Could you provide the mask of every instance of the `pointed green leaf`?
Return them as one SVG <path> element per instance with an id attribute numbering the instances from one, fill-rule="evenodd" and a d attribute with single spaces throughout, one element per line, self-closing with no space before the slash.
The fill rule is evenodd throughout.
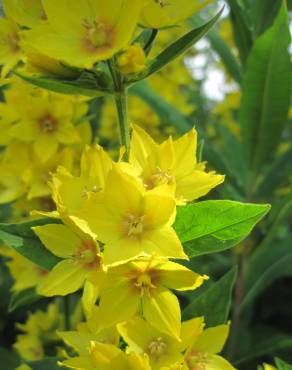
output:
<path id="1" fill-rule="evenodd" d="M 180 239 L 185 245 L 186 252 L 190 257 L 222 251 L 228 249 L 237 244 L 247 236 L 252 230 L 255 225 L 266 215 L 270 208 L 270 205 L 248 204 L 231 201 L 218 200 L 214 201 L 211 200 L 187 205 L 183 207 L 178 207 L 177 216 L 174 227 Z"/>
<path id="2" fill-rule="evenodd" d="M 34 288 L 29 288 L 18 292 L 17 292 L 12 295 L 9 303 L 8 312 L 12 312 L 21 307 L 29 305 L 36 302 L 42 298 L 42 297 L 37 294 Z"/>
<path id="3" fill-rule="evenodd" d="M 242 103 L 240 109 L 240 122 L 242 130 L 243 142 L 243 148 L 247 161 L 252 168 L 258 168 L 271 154 L 276 148 L 281 138 L 283 128 L 286 122 L 290 104 L 291 90 L 291 66 L 288 48 L 290 41 L 290 36 L 288 23 L 287 9 L 284 1 L 276 20 L 271 28 L 270 28 L 256 40 L 248 58 L 246 71 L 243 80 L 243 92 Z"/>
<path id="4" fill-rule="evenodd" d="M 208 22 L 202 26 L 195 29 L 186 34 L 176 41 L 169 46 L 149 63 L 147 67 L 143 72 L 128 80 L 129 84 L 146 78 L 155 73 L 164 67 L 172 61 L 183 54 L 205 35 L 213 26 L 217 21 L 223 12 L 222 8 L 219 13 L 215 16 Z"/>
<path id="5" fill-rule="evenodd" d="M 182 314 L 183 320 L 187 320 L 195 317 L 204 316 L 207 326 L 216 326 L 225 323 L 228 319 L 231 304 L 232 292 L 237 276 L 237 267 L 234 267 L 226 274 L 219 280 L 213 284 L 207 289 L 197 296 L 195 298 L 183 311 Z"/>
<path id="6" fill-rule="evenodd" d="M 69 80 L 55 78 L 50 76 L 29 76 L 15 71 L 14 74 L 26 81 L 38 87 L 51 91 L 63 94 L 76 95 L 81 95 L 91 97 L 97 97 L 113 93 L 106 76 L 101 72 L 100 75 L 94 75 L 90 73 L 83 72 L 78 78 Z"/>
<path id="7" fill-rule="evenodd" d="M 0 224 L 0 240 L 6 245 L 14 249 L 23 256 L 44 269 L 51 270 L 55 264 L 61 260 L 46 249 L 30 227 L 39 226 L 52 223 L 59 223 L 59 221 L 55 219 L 44 218 L 40 219 L 31 221 L 17 224 Z"/>

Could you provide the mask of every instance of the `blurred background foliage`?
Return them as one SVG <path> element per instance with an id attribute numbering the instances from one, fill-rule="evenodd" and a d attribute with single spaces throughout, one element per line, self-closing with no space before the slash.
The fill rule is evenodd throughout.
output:
<path id="1" fill-rule="evenodd" d="M 226 175 L 225 183 L 211 193 L 211 199 L 231 199 L 245 202 L 272 203 L 272 211 L 259 225 L 248 239 L 230 251 L 195 258 L 189 264 L 198 272 L 207 273 L 216 280 L 237 264 L 239 269 L 231 302 L 232 331 L 225 353 L 240 370 L 256 369 L 257 365 L 266 362 L 272 363 L 275 356 L 292 363 L 292 157 L 291 65 L 288 51 L 290 39 L 286 8 L 282 0 L 226 0 L 223 17 L 207 36 L 182 58 L 174 62 L 149 79 L 134 86 L 130 92 L 130 121 L 139 124 L 158 140 L 170 135 L 176 136 L 195 126 L 200 138 L 199 152 L 210 168 Z M 91 126 L 98 142 L 114 153 L 117 147 L 116 114 L 112 102 L 105 98 L 97 98 L 90 102 L 91 113 L 96 113 L 91 119 Z M 14 322 L 24 322 L 25 316 L 21 308 L 7 314 L 12 279 L 6 266 L 0 263 L 0 323 L 1 355 L 5 356 L 5 351 L 15 342 Z M 159 32 L 152 54 L 193 27 L 200 25 L 214 14 L 216 7 L 211 8 L 191 18 L 184 27 L 176 27 Z M 180 297 L 186 309 L 190 301 L 199 300 L 201 293 L 213 286 L 211 281 L 191 295 L 185 294 Z M 0 222 L 8 221 L 14 205 L 7 204 L 0 207 Z M 47 300 L 42 298 L 33 309 L 46 307 Z M 288 10 L 292 12 L 292 0 L 287 1 Z M 7 370 L 1 363 L 0 369 Z M 231 295 L 224 298 L 231 300 Z"/>

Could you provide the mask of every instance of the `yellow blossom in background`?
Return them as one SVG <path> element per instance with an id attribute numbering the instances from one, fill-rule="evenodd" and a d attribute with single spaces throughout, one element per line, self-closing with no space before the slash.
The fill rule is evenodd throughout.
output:
<path id="1" fill-rule="evenodd" d="M 145 27 L 150 28 L 158 29 L 173 26 L 178 24 L 190 17 L 202 9 L 213 0 L 196 0 L 192 1 L 186 0 L 149 0 L 146 4 L 142 11 L 140 18 L 139 23 Z"/>
<path id="2" fill-rule="evenodd" d="M 116 166 L 109 173 L 107 179 L 104 192 L 95 194 L 90 197 L 82 210 L 75 215 L 87 222 L 90 229 L 105 244 L 104 261 L 105 265 L 114 264 L 118 264 L 137 257 L 141 255 L 149 255 L 188 259 L 173 228 L 171 227 L 174 222 L 176 213 L 176 207 L 174 199 L 166 194 L 162 194 L 154 191 L 147 192 L 139 181 L 135 178 L 123 172 Z M 160 205 L 159 209 L 156 204 Z"/>
<path id="3" fill-rule="evenodd" d="M 12 291 L 18 292 L 29 288 L 36 287 L 44 280 L 48 273 L 48 271 L 36 265 L 12 249 L 8 249 L 1 252 L 4 256 L 8 257 L 9 259 L 6 263 L 12 276 L 14 280 L 14 283 L 12 287 Z"/>
<path id="4" fill-rule="evenodd" d="M 27 366 L 29 365 L 23 364 L 21 365 L 14 370 L 32 370 L 31 367 Z"/>
<path id="5" fill-rule="evenodd" d="M 35 153 L 39 160 L 45 162 L 51 157 L 56 154 L 60 144 L 66 145 L 78 142 L 80 139 L 78 134 L 72 123 L 73 107 L 72 102 L 59 98 L 60 99 L 48 97 L 42 98 L 35 98 L 31 101 L 31 105 L 23 110 L 20 122 L 13 126 L 11 130 L 12 136 L 21 141 L 33 143 Z"/>
<path id="6" fill-rule="evenodd" d="M 46 17 L 42 4 L 42 0 L 3 0 L 3 5 L 6 16 L 13 20 L 20 25 L 28 27 L 34 26 L 36 24 L 41 20 L 44 20 Z"/>
<path id="7" fill-rule="evenodd" d="M 265 363 L 264 363 L 263 365 L 263 369 L 266 370 L 278 370 L 273 366 L 269 364 Z"/>
<path id="8" fill-rule="evenodd" d="M 1 74 L 5 77 L 10 70 L 23 58 L 23 53 L 20 44 L 20 38 L 18 26 L 12 21 L 4 18 L 0 18 L 0 64 L 3 65 Z"/>
<path id="9" fill-rule="evenodd" d="M 27 43 L 42 53 L 52 58 L 60 60 L 72 66 L 90 68 L 99 61 L 108 59 L 121 50 L 129 43 L 136 27 L 141 8 L 143 4 L 143 0 L 132 0 L 129 8 L 126 0 L 111 0 L 106 3 L 100 0 L 80 0 L 77 2 L 68 2 L 68 0 L 43 0 L 43 4 L 48 21 L 46 23 L 33 27 L 32 30 L 24 32 L 25 43 Z M 70 9 L 70 18 L 68 15 L 68 6 Z"/>
<path id="10" fill-rule="evenodd" d="M 28 186 L 26 181 L 27 171 L 29 167 L 30 163 L 29 152 L 29 148 L 27 145 L 20 143 L 12 143 L 6 149 L 5 153 L 1 159 L 0 166 L 0 204 L 7 203 L 15 200 L 23 195 L 27 192 Z M 18 153 L 22 153 L 20 157 Z M 15 160 L 15 156 L 17 156 L 17 160 Z"/>
<path id="11" fill-rule="evenodd" d="M 130 46 L 121 53 L 117 58 L 117 64 L 120 71 L 124 74 L 132 74 L 141 72 L 144 69 L 146 61 L 146 57 L 143 49 L 139 44 L 135 44 Z"/>
<path id="12" fill-rule="evenodd" d="M 182 291 L 195 289 L 201 285 L 207 276 L 201 276 L 179 264 L 162 259 L 148 259 L 144 258 L 125 264 L 110 268 L 106 274 L 97 274 L 95 283 L 100 291 L 100 303 L 99 307 L 100 327 L 108 327 L 114 324 L 128 320 L 138 313 L 145 318 L 146 321 L 158 330 L 163 332 L 173 337 L 179 337 L 180 329 L 180 309 L 178 299 L 169 289 L 173 289 Z"/>
<path id="13" fill-rule="evenodd" d="M 49 273 L 44 281 L 38 287 L 38 293 L 45 296 L 66 295 L 72 293 L 81 288 L 90 274 L 102 269 L 101 263 L 102 263 L 98 244 L 92 238 L 75 227 L 71 223 L 70 225 L 52 224 L 41 226 L 33 227 L 33 230 L 45 246 L 55 255 L 62 259 Z"/>
<path id="14" fill-rule="evenodd" d="M 57 329 L 62 330 L 64 327 L 64 322 L 63 315 L 60 315 L 59 306 L 55 303 L 51 303 L 48 307 L 46 312 L 38 310 L 36 312 L 29 314 L 27 321 L 23 324 L 17 324 L 17 328 L 24 333 L 17 335 L 17 339 L 14 345 L 14 347 L 23 359 L 33 361 L 42 359 L 45 355 L 45 345 L 59 341 L 56 332 Z"/>
<path id="15" fill-rule="evenodd" d="M 73 165 L 73 153 L 70 148 L 66 148 L 53 156 L 44 162 L 38 159 L 31 155 L 32 160 L 32 164 L 26 172 L 25 181 L 28 187 L 27 197 L 29 200 L 34 198 L 41 197 L 49 196 L 51 192 L 49 185 L 52 175 L 57 169 L 59 165 L 63 165 L 70 170 Z"/>
<path id="16" fill-rule="evenodd" d="M 194 128 L 183 136 L 176 140 L 169 139 L 161 144 L 156 144 L 149 135 L 139 127 L 135 126 L 132 135 L 132 142 L 130 156 L 130 163 L 137 169 L 146 189 L 149 190 L 161 187 L 166 186 L 170 189 L 174 188 L 176 200 L 180 204 L 197 199 L 207 194 L 213 188 L 217 186 L 224 181 L 224 176 L 205 171 L 205 163 L 197 163 L 196 155 L 197 147 L 197 134 Z"/>

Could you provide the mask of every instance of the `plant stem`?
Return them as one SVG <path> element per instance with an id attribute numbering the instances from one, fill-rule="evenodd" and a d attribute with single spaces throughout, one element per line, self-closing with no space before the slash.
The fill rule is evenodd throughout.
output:
<path id="1" fill-rule="evenodd" d="M 119 93 L 115 93 L 115 100 L 118 117 L 119 128 L 120 140 L 121 145 L 125 147 L 125 159 L 127 160 L 129 159 L 130 143 L 130 132 L 128 120 L 127 101 L 127 92 L 128 91 L 124 90 Z"/>
<path id="2" fill-rule="evenodd" d="M 64 318 L 64 322 L 65 330 L 68 331 L 71 329 L 70 316 L 70 305 L 69 296 L 64 296 L 63 299 Z"/>
<path id="3" fill-rule="evenodd" d="M 127 160 L 129 159 L 130 143 L 130 131 L 128 119 L 128 106 L 127 99 L 128 93 L 126 88 L 123 83 L 123 78 L 117 70 L 113 59 L 108 62 L 108 65 L 113 81 L 115 89 L 115 93 L 114 96 L 115 102 L 118 118 L 118 122 L 120 141 L 121 146 L 125 146 L 125 159 Z"/>

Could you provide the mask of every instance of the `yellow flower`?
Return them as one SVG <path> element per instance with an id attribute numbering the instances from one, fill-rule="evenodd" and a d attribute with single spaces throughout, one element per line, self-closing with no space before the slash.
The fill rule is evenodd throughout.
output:
<path id="1" fill-rule="evenodd" d="M 45 246 L 54 254 L 62 259 L 48 274 L 46 278 L 38 287 L 39 294 L 46 296 L 66 295 L 74 292 L 81 288 L 90 274 L 102 268 L 99 247 L 95 241 L 88 235 L 79 230 L 72 222 L 67 221 L 67 225 L 55 224 L 50 224 L 42 226 L 38 226 L 32 228 Z"/>
<path id="2" fill-rule="evenodd" d="M 1 75 L 5 77 L 10 70 L 23 58 L 23 53 L 20 44 L 20 39 L 18 26 L 15 23 L 8 19 L 0 18 L 0 64 L 3 65 Z"/>
<path id="3" fill-rule="evenodd" d="M 82 0 L 71 2 L 68 8 L 68 0 L 43 0 L 43 5 L 48 19 L 47 23 L 35 27 L 30 31 L 25 31 L 24 35 L 26 42 L 41 52 L 55 59 L 61 60 L 70 65 L 85 68 L 90 68 L 98 61 L 109 59 L 116 53 L 124 48 L 130 41 L 137 24 L 138 19 L 143 2 L 143 0 L 131 0 L 131 7 L 126 0 L 110 0 L 106 2 L 99 0 Z"/>
<path id="4" fill-rule="evenodd" d="M 13 106 L 10 105 L 5 103 L 0 103 L 0 133 L 1 131 L 0 140 L 0 145 L 8 145 L 12 140 L 13 139 L 10 134 L 10 129 L 13 123 L 15 123 L 18 119 L 18 115 Z"/>
<path id="5" fill-rule="evenodd" d="M 197 370 L 198 368 L 202 368 L 206 370 L 234 370 L 234 367 L 226 360 L 222 357 L 218 355 L 222 350 L 228 336 L 229 330 L 229 324 L 225 325 L 221 325 L 214 327 L 208 328 L 203 331 L 203 327 L 194 335 L 192 339 L 192 343 L 189 347 L 185 355 L 185 364 L 189 370 Z M 202 321 L 202 317 L 197 319 L 192 319 L 195 320 Z"/>
<path id="6" fill-rule="evenodd" d="M 134 258 L 140 255 L 151 255 L 187 259 L 180 242 L 174 230 L 171 226 L 175 220 L 176 210 L 176 205 L 174 199 L 168 196 L 154 192 L 146 192 L 142 185 L 135 178 L 123 173 L 115 166 L 109 173 L 107 179 L 104 192 L 92 195 L 82 210 L 76 214 L 81 219 L 86 221 L 91 231 L 97 235 L 99 240 L 106 244 L 104 254 L 104 261 L 106 265 L 113 264 L 117 264 Z"/>
<path id="7" fill-rule="evenodd" d="M 2 159 L 0 163 L 0 204 L 11 202 L 22 196 L 26 193 L 27 189 L 27 184 L 25 180 L 30 163 L 29 149 L 27 145 L 19 143 L 12 143 L 7 147 Z"/>
<path id="8" fill-rule="evenodd" d="M 80 139 L 78 133 L 74 127 L 72 122 L 73 112 L 73 103 L 54 94 L 49 94 L 48 96 L 40 97 L 33 97 L 30 102 L 30 106 L 24 107 L 21 119 L 11 130 L 11 134 L 17 139 L 24 142 L 33 143 L 34 151 L 40 161 L 45 162 L 56 153 L 61 143 L 62 144 L 66 145 L 78 142 Z"/>
<path id="9" fill-rule="evenodd" d="M 91 147 L 87 146 L 82 154 L 80 168 L 80 176 L 73 176 L 65 167 L 59 167 L 57 173 L 53 176 L 51 188 L 52 188 L 53 197 L 58 209 L 69 214 L 72 214 L 80 210 L 85 202 L 89 198 L 91 194 L 97 193 L 104 189 L 106 177 L 112 166 L 113 161 L 103 149 L 97 144 Z"/>
<path id="10" fill-rule="evenodd" d="M 265 363 L 263 364 L 264 370 L 278 370 L 273 366 L 269 364 Z"/>
<path id="11" fill-rule="evenodd" d="M 29 365 L 23 364 L 21 365 L 14 370 L 32 370 L 31 367 L 27 366 Z"/>
<path id="12" fill-rule="evenodd" d="M 18 323 L 17 328 L 21 330 L 24 334 L 18 335 L 14 347 L 19 353 L 23 359 L 31 361 L 42 359 L 45 355 L 45 345 L 47 345 L 58 341 L 58 337 L 56 333 L 56 329 L 62 330 L 64 326 L 63 317 L 60 313 L 58 305 L 52 302 L 48 307 L 46 312 L 38 310 L 35 312 L 30 314 L 26 322 L 22 324 Z"/>
<path id="13" fill-rule="evenodd" d="M 138 73 L 142 71 L 144 69 L 146 61 L 146 57 L 143 49 L 139 44 L 135 44 L 130 46 L 121 53 L 117 58 L 117 64 L 120 70 L 123 74 L 129 74 Z"/>
<path id="14" fill-rule="evenodd" d="M 182 352 L 183 350 L 181 341 L 153 328 L 142 319 L 137 317 L 137 318 L 122 324 L 118 324 L 118 330 L 125 341 L 128 345 L 129 350 L 138 353 L 145 353 L 148 355 L 151 367 L 154 370 L 158 370 L 165 366 L 170 366 L 177 362 L 181 363 L 183 358 Z"/>
<path id="15" fill-rule="evenodd" d="M 148 323 L 158 330 L 173 337 L 179 337 L 181 325 L 180 320 L 180 307 L 177 297 L 168 289 L 173 289 L 182 291 L 195 289 L 201 285 L 207 276 L 201 276 L 179 264 L 162 259 L 140 259 L 129 263 L 110 268 L 107 273 L 96 276 L 96 283 L 100 292 L 100 304 L 99 308 L 100 322 L 101 327 L 107 327 L 130 319 L 138 313 L 143 316 Z"/>
<path id="16" fill-rule="evenodd" d="M 214 172 L 205 172 L 205 163 L 197 163 L 196 159 L 197 143 L 197 132 L 193 129 L 174 142 L 171 138 L 159 145 L 153 141 L 151 137 L 143 130 L 135 125 L 132 135 L 132 141 L 130 157 L 130 162 L 139 172 L 145 186 L 149 190 L 159 187 L 168 187 L 170 192 L 175 188 L 175 196 L 178 204 L 184 204 L 185 202 L 194 200 L 207 194 L 210 190 L 224 181 L 224 176 L 215 174 Z"/>
<path id="17" fill-rule="evenodd" d="M 145 27 L 158 29 L 176 25 L 180 23 L 191 16 L 199 11 L 213 0 L 196 0 L 192 1 L 188 0 L 150 0 L 147 4 L 142 10 L 139 23 Z"/>
<path id="18" fill-rule="evenodd" d="M 59 165 L 63 165 L 70 169 L 72 168 L 73 154 L 72 150 L 70 148 L 66 148 L 56 154 L 44 162 L 40 160 L 34 156 L 31 156 L 31 163 L 26 172 L 24 179 L 28 187 L 27 197 L 29 200 L 34 198 L 41 197 L 49 196 L 51 194 L 51 190 L 49 186 L 49 182 L 51 179 L 52 173 L 56 171 L 56 170 Z"/>
<path id="19" fill-rule="evenodd" d="M 8 249 L 8 250 L 1 253 L 10 258 L 6 263 L 12 276 L 14 280 L 14 283 L 11 289 L 16 292 L 26 289 L 30 288 L 35 287 L 42 283 L 48 272 L 33 263 L 12 249 Z"/>
<path id="20" fill-rule="evenodd" d="M 46 17 L 42 4 L 41 0 L 3 0 L 3 5 L 6 16 L 8 17 L 17 23 L 23 26 L 29 27 L 33 26 L 41 20 L 44 20 Z"/>
<path id="21" fill-rule="evenodd" d="M 74 369 L 81 370 L 151 370 L 147 356 L 134 353 L 124 353 L 121 349 L 109 344 L 99 343 L 95 341 L 87 341 L 87 343 L 70 343 L 80 354 L 81 355 L 61 362 L 60 365 Z"/>

